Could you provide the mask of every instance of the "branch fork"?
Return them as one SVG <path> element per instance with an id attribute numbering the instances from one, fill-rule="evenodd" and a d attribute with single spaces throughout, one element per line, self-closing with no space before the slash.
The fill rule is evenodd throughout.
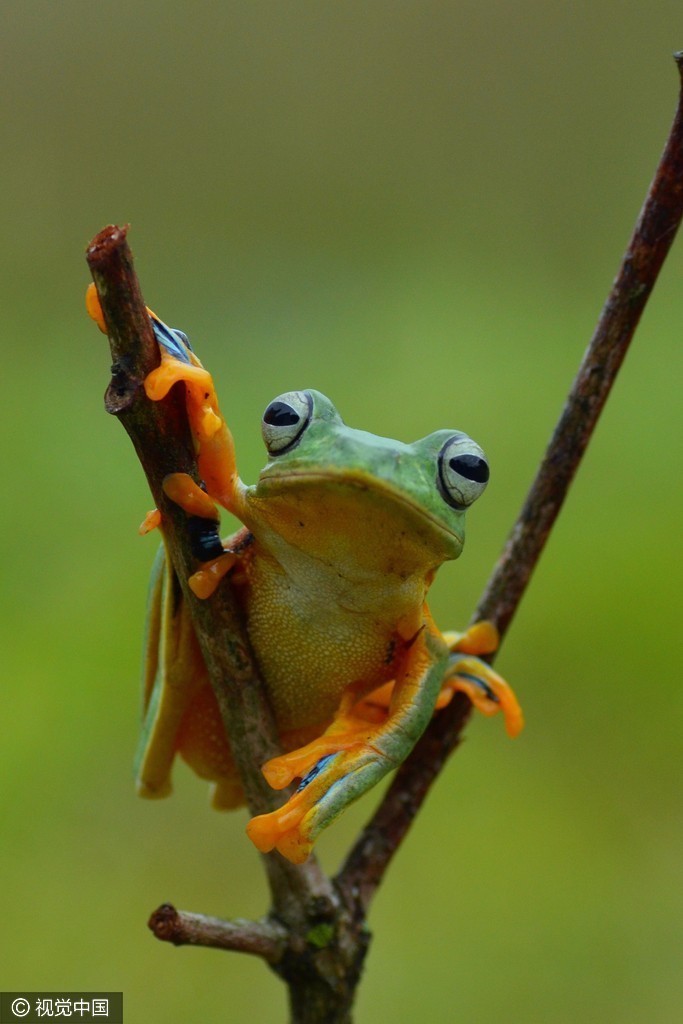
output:
<path id="1" fill-rule="evenodd" d="M 269 917 L 260 921 L 226 921 L 161 905 L 151 916 L 149 926 L 158 939 L 178 945 L 200 945 L 261 956 L 289 984 L 292 1019 L 297 1022 L 350 1021 L 350 1008 L 370 940 L 365 921 L 375 892 L 442 766 L 458 745 L 471 709 L 466 699 L 457 693 L 450 705 L 435 717 L 407 760 L 399 768 L 391 785 L 334 879 L 327 878 L 314 858 L 297 867 L 275 854 L 263 857 L 273 902 Z M 134 269 L 125 227 L 108 226 L 88 246 L 87 257 L 107 325 L 113 365 L 111 382 L 105 397 L 105 409 L 119 418 L 132 440 L 165 523 L 165 533 L 175 570 L 192 610 L 194 626 L 212 681 L 252 814 L 270 812 L 280 800 L 261 776 L 260 765 L 279 750 L 277 733 L 239 611 L 228 583 L 224 582 L 211 602 L 196 601 L 186 582 L 194 567 L 183 512 L 165 497 L 161 484 L 169 472 L 186 472 L 198 479 L 181 390 L 175 387 L 164 401 L 148 402 L 141 383 L 159 362 L 159 353 Z M 683 215 L 683 91 L 669 138 L 619 270 L 531 489 L 472 618 L 492 620 L 502 636 L 507 631 L 583 456 Z M 683 52 L 674 56 L 683 80 Z"/>

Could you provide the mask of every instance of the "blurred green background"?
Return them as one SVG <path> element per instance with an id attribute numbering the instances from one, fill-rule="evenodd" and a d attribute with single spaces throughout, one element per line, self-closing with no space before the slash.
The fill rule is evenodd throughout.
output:
<path id="1" fill-rule="evenodd" d="M 349 424 L 409 441 L 444 425 L 464 428 L 483 444 L 493 463 L 492 484 L 470 517 L 467 551 L 435 584 L 433 608 L 443 626 L 466 622 L 526 491 L 609 286 L 668 132 L 678 89 L 671 52 L 683 46 L 680 2 L 273 2 L 24 2 L 3 5 L 0 70 L 4 251 L 2 288 L 4 523 L 2 534 L 2 989 L 123 989 L 128 1024 L 284 1020 L 285 991 L 258 961 L 211 951 L 176 949 L 154 941 L 144 923 L 160 901 L 221 916 L 259 916 L 267 906 L 260 864 L 242 833 L 247 815 L 210 812 L 204 786 L 179 767 L 174 798 L 154 805 L 136 800 L 130 771 L 138 723 L 138 670 L 146 581 L 156 542 L 135 533 L 150 498 L 124 431 L 101 408 L 109 371 L 106 343 L 84 316 L 85 244 L 107 222 L 127 222 L 146 299 L 170 323 L 185 329 L 214 375 L 237 440 L 242 475 L 252 482 L 263 458 L 258 423 L 267 401 L 285 389 L 314 386 L 331 395 Z M 372 913 L 373 939 L 356 1020 L 486 1023 L 678 1022 L 683 1002 L 680 616 L 680 405 L 683 248 L 680 239 L 661 278 L 584 465 L 498 662 L 523 701 L 529 726 L 513 744 L 498 721 L 475 720 L 391 869 Z M 333 870 L 377 799 L 370 795 L 319 842 L 323 864 Z"/>

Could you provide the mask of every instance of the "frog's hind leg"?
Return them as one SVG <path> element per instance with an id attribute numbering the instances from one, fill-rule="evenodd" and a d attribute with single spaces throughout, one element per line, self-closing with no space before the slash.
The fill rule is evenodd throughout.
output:
<path id="1" fill-rule="evenodd" d="M 242 787 L 235 767 L 216 699 L 185 601 L 163 545 L 156 558 L 151 578 L 144 660 L 143 725 L 136 765 L 138 795 L 149 798 L 165 797 L 171 792 L 171 771 L 177 753 L 199 777 L 212 783 L 212 803 L 218 810 L 240 806 L 244 801 Z"/>
<path id="2" fill-rule="evenodd" d="M 143 724 L 136 764 L 137 786 L 139 795 L 152 798 L 166 796 L 171 790 L 170 774 L 177 749 L 177 737 L 184 716 L 194 695 L 200 687 L 203 663 L 175 574 L 162 544 L 156 557 L 151 576 L 144 653 L 143 678 Z"/>
<path id="3" fill-rule="evenodd" d="M 243 789 L 232 755 L 216 698 L 207 674 L 204 683 L 187 708 L 176 741 L 179 755 L 198 777 L 211 783 L 210 796 L 212 806 L 217 810 L 229 810 L 243 805 L 245 801 Z"/>

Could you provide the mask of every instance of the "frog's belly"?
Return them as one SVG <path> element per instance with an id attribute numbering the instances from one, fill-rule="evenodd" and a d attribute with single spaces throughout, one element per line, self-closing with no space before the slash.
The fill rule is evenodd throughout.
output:
<path id="1" fill-rule="evenodd" d="M 309 594 L 304 601 L 298 591 L 281 578 L 259 581 L 259 586 L 251 588 L 247 600 L 250 637 L 280 729 L 286 731 L 329 721 L 338 707 L 343 692 L 350 684 L 361 684 L 366 693 L 393 677 L 391 662 L 394 634 L 391 624 L 357 611 L 348 611 Z"/>

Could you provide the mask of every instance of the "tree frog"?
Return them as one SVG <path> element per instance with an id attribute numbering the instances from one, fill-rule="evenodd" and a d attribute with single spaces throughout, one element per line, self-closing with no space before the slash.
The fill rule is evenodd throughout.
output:
<path id="1" fill-rule="evenodd" d="M 199 600 L 208 600 L 227 572 L 243 609 L 248 632 L 277 722 L 284 753 L 262 766 L 267 782 L 278 790 L 299 779 L 297 791 L 279 810 L 252 818 L 246 831 L 263 853 L 275 849 L 295 864 L 306 860 L 317 837 L 344 809 L 406 758 L 434 713 L 461 690 L 487 716 L 502 710 L 508 734 L 516 736 L 524 722 L 512 689 L 479 656 L 494 652 L 499 639 L 491 623 L 481 622 L 461 633 L 438 631 L 424 599 L 438 567 L 463 551 L 465 511 L 483 492 L 490 472 L 483 450 L 463 432 L 445 428 L 409 445 L 347 426 L 328 397 L 312 389 L 286 392 L 268 404 L 260 424 L 268 460 L 255 485 L 245 485 L 237 475 L 233 440 L 219 408 L 214 385 L 181 332 L 170 330 L 150 311 L 162 362 L 143 382 L 148 398 L 160 401 L 177 382 L 183 384 L 203 489 L 185 474 L 172 474 L 163 482 L 167 495 L 184 509 L 195 536 L 199 565 L 189 584 Z M 189 615 L 162 549 L 152 572 L 145 660 L 144 729 L 137 769 L 139 794 L 152 798 L 167 795 L 176 752 L 203 778 L 212 781 L 214 806 L 229 809 L 243 804 L 242 790 Z M 244 528 L 222 544 L 217 537 L 217 503 L 238 517 Z M 105 328 L 94 287 L 88 298 L 89 312 Z M 147 528 L 160 524 L 157 512 L 147 520 Z"/>

